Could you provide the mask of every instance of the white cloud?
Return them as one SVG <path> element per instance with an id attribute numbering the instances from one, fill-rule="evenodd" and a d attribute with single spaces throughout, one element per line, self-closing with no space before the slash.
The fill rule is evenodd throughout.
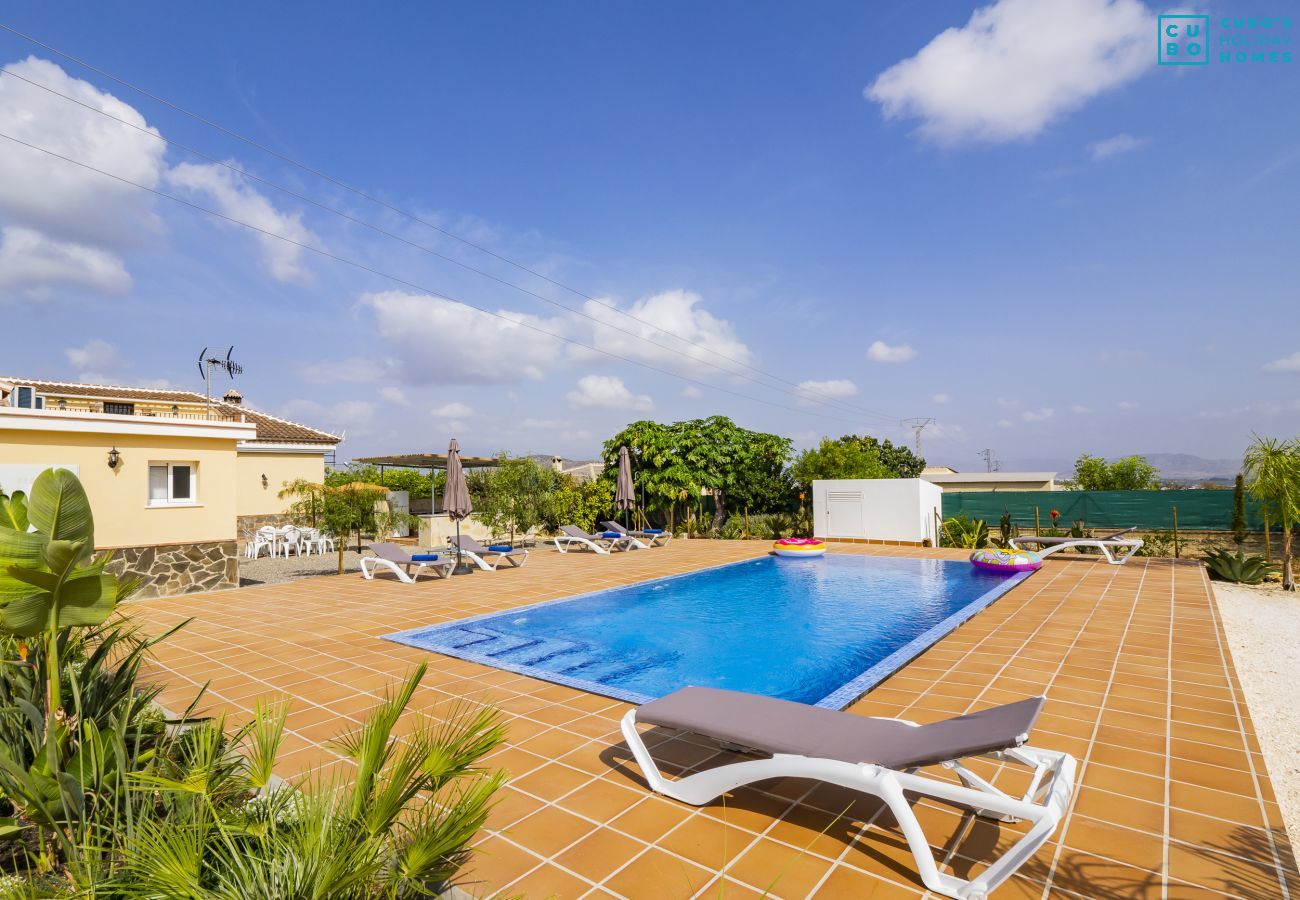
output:
<path id="1" fill-rule="evenodd" d="M 997 424 L 1001 428 L 1009 428 L 1013 427 L 1013 422 L 1009 419 L 1004 418 L 999 420 Z"/>
<path id="2" fill-rule="evenodd" d="M 1093 413 L 1093 409 L 1084 405 L 1076 404 L 1071 407 L 1071 412 L 1077 415 L 1087 415 Z"/>
<path id="3" fill-rule="evenodd" d="M 680 366 L 685 362 L 684 356 L 733 371 L 743 371 L 744 365 L 754 365 L 755 357 L 748 347 L 738 339 L 730 322 L 717 317 L 702 307 L 702 297 L 693 291 L 669 290 L 632 302 L 621 315 L 608 307 L 622 308 L 613 300 L 587 301 L 583 306 L 583 312 L 592 318 L 622 330 L 602 326 L 588 320 L 573 319 L 574 326 L 585 331 L 584 341 L 611 353 L 650 362 Z M 595 358 L 590 352 L 577 348 L 570 351 L 577 359 Z"/>
<path id="4" fill-rule="evenodd" d="M 391 404 L 405 406 L 410 405 L 410 400 L 400 388 L 391 385 L 381 388 L 380 393 L 381 398 Z"/>
<path id="5" fill-rule="evenodd" d="M 281 410 L 280 415 L 289 420 L 329 429 L 335 433 L 351 430 L 362 430 L 374 418 L 375 408 L 370 402 L 361 400 L 342 400 L 328 405 L 309 399 L 298 399 L 287 402 Z"/>
<path id="6" fill-rule="evenodd" d="M 853 396 L 859 394 L 859 389 L 852 381 L 845 379 L 835 379 L 831 380 L 805 380 L 797 386 L 796 391 L 800 396 L 800 402 L 805 405 L 829 399 L 836 399 Z"/>
<path id="7" fill-rule="evenodd" d="M 98 338 L 92 338 L 80 347 L 70 347 L 65 349 L 65 354 L 70 364 L 74 367 L 82 370 L 89 369 L 99 369 L 103 370 L 120 367 L 124 361 L 114 346 L 108 342 Z"/>
<path id="8" fill-rule="evenodd" d="M 948 393 L 937 393 L 932 396 L 932 402 L 939 404 L 946 404 L 950 402 L 951 398 Z"/>
<path id="9" fill-rule="evenodd" d="M 173 386 L 167 378 L 133 378 L 130 372 L 134 364 L 119 352 L 116 346 L 100 338 L 91 338 L 82 346 L 65 348 L 64 353 L 71 367 L 76 370 L 76 379 L 84 383 L 99 384 L 126 384 L 141 388 L 165 389 Z"/>
<path id="10" fill-rule="evenodd" d="M 52 295 L 51 287 L 57 285 L 86 288 L 103 294 L 123 294 L 131 288 L 132 281 L 121 258 L 111 252 L 84 244 L 56 239 L 33 229 L 17 226 L 4 226 L 0 231 L 0 305 L 4 304 L 4 294 L 10 292 L 34 299 L 44 299 Z"/>
<path id="11" fill-rule="evenodd" d="M 1124 132 L 1112 137 L 1092 143 L 1087 147 L 1093 161 L 1099 161 L 1134 151 L 1144 146 L 1148 141 L 1144 138 L 1137 138 Z"/>
<path id="12" fill-rule="evenodd" d="M 619 377 L 611 376 L 589 375 L 579 379 L 576 389 L 567 394 L 567 399 L 575 406 L 587 408 L 600 408 L 641 412 L 650 411 L 654 406 L 652 399 L 647 395 L 634 394 Z"/>
<path id="13" fill-rule="evenodd" d="M 412 383 L 488 384 L 511 383 L 527 378 L 537 380 L 563 360 L 562 342 L 530 329 L 525 322 L 553 333 L 563 333 L 566 325 L 558 320 L 546 320 L 502 309 L 500 319 L 447 299 L 396 290 L 362 295 L 361 304 L 374 312 L 375 330 L 385 349 L 401 360 L 401 364 L 383 369 Z"/>
<path id="14" fill-rule="evenodd" d="M 255 235 L 262 249 L 263 266 L 276 280 L 287 282 L 303 282 L 309 279 L 309 273 L 301 262 L 302 248 L 270 236 L 277 235 L 305 245 L 320 246 L 320 240 L 302 222 L 301 213 L 284 213 L 277 209 L 266 196 L 248 184 L 246 179 L 227 168 L 214 164 L 180 163 L 165 173 L 168 183 L 208 197 L 220 213 L 269 233 Z"/>
<path id="15" fill-rule="evenodd" d="M 1300 373 L 1300 350 L 1288 356 L 1272 361 L 1264 366 L 1265 371 L 1276 373 Z"/>
<path id="16" fill-rule="evenodd" d="M 568 429 L 571 427 L 572 423 L 563 420 L 534 418 L 526 418 L 520 422 L 520 427 L 529 430 L 537 430 L 550 431 Z"/>
<path id="17" fill-rule="evenodd" d="M 1021 419 L 1026 422 L 1042 422 L 1050 420 L 1054 417 L 1055 411 L 1051 408 L 1043 407 L 1036 410 L 1027 410 L 1021 413 Z"/>
<path id="18" fill-rule="evenodd" d="M 474 415 L 474 410 L 466 404 L 457 401 L 453 401 L 443 405 L 433 410 L 433 415 L 440 418 L 444 418 L 463 419 Z"/>
<path id="19" fill-rule="evenodd" d="M 1007 408 L 1015 407 L 1019 405 L 1019 401 L 1013 398 L 1009 398 L 998 396 L 996 399 L 996 403 L 1000 406 Z"/>
<path id="20" fill-rule="evenodd" d="M 863 92 L 867 98 L 880 104 L 887 119 L 919 118 L 919 135 L 936 143 L 950 144 L 968 140 L 1003 141 L 1033 137 L 1050 123 L 1102 93 L 1124 85 L 1152 68 L 1154 18 L 1139 0 L 999 0 L 974 12 L 965 26 L 944 30 L 913 56 L 882 72 Z"/>
<path id="21" fill-rule="evenodd" d="M 1117 405 L 1120 410 L 1131 410 L 1139 408 L 1140 404 L 1134 401 L 1120 401 Z"/>
<path id="22" fill-rule="evenodd" d="M 915 350 L 909 345 L 904 344 L 893 346 L 877 339 L 868 347 L 866 355 L 871 361 L 883 363 L 901 363 L 909 361 L 917 355 Z"/>
<path id="23" fill-rule="evenodd" d="M 692 399 L 697 399 L 703 396 L 703 392 L 697 387 L 693 385 L 687 385 L 682 392 L 682 396 Z"/>
<path id="24" fill-rule="evenodd" d="M 75 286 L 105 293 L 120 293 L 130 288 L 132 282 L 117 251 L 137 244 L 161 228 L 151 194 L 55 157 L 6 141 L 0 156 L 0 220 L 4 228 L 0 259 L 0 288 L 39 298 L 49 295 L 51 286 Z M 149 135 L 157 133 L 136 109 L 82 80 L 74 78 L 50 61 L 30 57 L 3 67 L 15 77 L 0 77 L 0 132 L 148 187 L 156 186 L 162 173 L 165 144 Z M 19 79 L 25 78 L 76 99 L 90 110 Z M 145 130 L 138 131 L 95 113 L 96 108 Z"/>

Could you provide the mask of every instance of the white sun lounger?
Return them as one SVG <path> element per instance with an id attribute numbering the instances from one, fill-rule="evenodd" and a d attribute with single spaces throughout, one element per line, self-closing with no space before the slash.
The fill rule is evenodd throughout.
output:
<path id="1" fill-rule="evenodd" d="M 630 531 L 623 525 L 615 521 L 606 521 L 601 524 L 609 531 L 613 531 L 634 538 L 641 542 L 648 542 L 647 547 L 665 546 L 672 537 L 672 533 L 665 531 L 652 533 L 642 530 Z"/>
<path id="2" fill-rule="evenodd" d="M 448 578 L 455 565 L 454 558 L 431 560 L 414 560 L 410 552 L 396 544 L 388 542 L 377 542 L 366 545 L 374 553 L 374 557 L 362 557 L 360 565 L 364 579 L 371 580 L 375 577 L 375 569 L 380 568 L 389 570 L 401 581 L 409 584 L 414 582 L 426 568 L 440 578 Z"/>
<path id="3" fill-rule="evenodd" d="M 772 778 L 799 777 L 832 783 L 877 796 L 887 805 L 907 841 L 923 883 L 938 894 L 962 900 L 980 900 L 1009 877 L 1046 842 L 1065 813 L 1073 787 L 1077 762 L 1068 754 L 1022 746 L 1046 698 L 1036 697 L 923 726 L 897 719 L 871 718 L 755 695 L 710 688 L 688 687 L 628 712 L 621 722 L 622 733 L 652 790 L 693 805 L 702 805 L 740 786 Z M 932 798 L 981 816 L 1008 822 L 1027 820 L 1033 824 L 1004 854 L 971 880 L 940 872 L 927 838 L 907 798 L 908 794 Z M 635 727 L 640 723 L 687 731 L 764 754 L 769 758 L 727 764 L 671 781 L 662 776 Z M 1024 765 L 1034 772 L 1022 797 L 1008 795 L 965 766 L 961 760 L 979 756 Z M 918 773 L 919 768 L 936 765 L 955 773 L 960 782 Z"/>
<path id="4" fill-rule="evenodd" d="M 462 535 L 458 538 L 453 536 L 451 540 L 453 547 L 458 547 L 461 553 L 481 569 L 494 572 L 502 562 L 507 562 L 513 567 L 522 567 L 527 560 L 529 553 L 527 549 L 514 548 L 508 551 L 494 550 L 484 546 L 468 535 Z"/>
<path id="5" fill-rule="evenodd" d="M 615 550 L 645 549 L 645 545 L 631 536 L 622 536 L 612 539 L 590 534 L 573 525 L 560 526 L 561 533 L 554 538 L 555 547 L 563 554 L 576 547 L 589 549 L 596 553 L 606 555 Z"/>
<path id="6" fill-rule="evenodd" d="M 1125 539 L 1120 537 L 1136 529 L 1130 528 L 1097 538 L 1053 537 L 1043 537 L 1028 535 L 1014 537 L 1009 540 L 1010 549 L 1020 549 L 1031 550 L 1041 557 L 1072 547 L 1091 547 L 1099 549 L 1109 563 L 1115 565 L 1125 564 L 1143 545 L 1143 541 L 1137 538 Z M 1035 544 L 1037 548 L 1019 546 L 1023 543 Z"/>

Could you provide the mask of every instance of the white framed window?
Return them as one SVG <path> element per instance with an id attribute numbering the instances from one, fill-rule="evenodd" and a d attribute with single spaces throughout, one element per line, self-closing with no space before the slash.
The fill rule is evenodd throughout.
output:
<path id="1" fill-rule="evenodd" d="M 197 464 L 191 462 L 177 463 L 154 462 L 149 464 L 148 491 L 148 506 L 161 506 L 196 505 L 198 501 L 197 496 Z"/>
<path id="2" fill-rule="evenodd" d="M 34 409 L 44 409 L 44 397 L 38 395 L 35 388 L 30 386 L 20 385 L 13 390 L 10 399 L 11 405 L 19 408 Z"/>

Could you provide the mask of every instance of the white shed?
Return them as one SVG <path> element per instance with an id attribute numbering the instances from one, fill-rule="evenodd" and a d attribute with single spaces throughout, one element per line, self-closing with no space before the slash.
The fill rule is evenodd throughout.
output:
<path id="1" fill-rule="evenodd" d="M 928 541 L 935 546 L 942 503 L 942 490 L 930 482 L 918 479 L 869 479 L 817 480 L 813 482 L 814 535 L 827 540 L 850 540 L 919 544 Z"/>

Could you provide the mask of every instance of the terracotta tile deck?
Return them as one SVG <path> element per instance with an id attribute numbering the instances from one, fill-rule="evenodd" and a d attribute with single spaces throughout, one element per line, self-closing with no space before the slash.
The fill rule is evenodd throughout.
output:
<path id="1" fill-rule="evenodd" d="M 346 576 L 132 604 L 132 615 L 154 631 L 192 617 L 190 625 L 161 648 L 153 676 L 169 684 L 162 700 L 173 709 L 186 706 L 201 683 L 210 683 L 206 706 L 244 716 L 262 696 L 288 696 L 293 702 L 281 773 L 290 776 L 316 766 L 347 766 L 321 744 L 355 722 L 388 685 L 423 659 L 431 666 L 416 702 L 436 713 L 439 703 L 463 696 L 498 704 L 507 714 L 511 741 L 493 760 L 512 774 L 468 877 L 475 895 L 656 898 L 675 897 L 913 897 L 926 895 L 898 832 L 869 797 L 793 779 L 747 788 L 710 807 L 692 808 L 648 794 L 616 728 L 627 705 L 556 685 L 382 641 L 382 634 L 759 555 L 767 549 L 762 542 L 673 541 L 667 548 L 608 557 L 535 551 L 526 568 L 412 585 Z M 1080 781 L 1069 817 L 1049 842 L 996 897 L 1287 897 L 1300 882 L 1265 766 L 1202 569 L 1141 558 L 1119 568 L 1082 560 L 1056 560 L 926 652 L 851 708 L 854 712 L 927 721 L 1044 692 L 1051 698 L 1032 739 L 1035 745 L 1070 751 L 1080 760 Z M 943 864 L 961 875 L 978 870 L 1016 827 L 963 819 L 946 808 L 924 804 L 917 810 Z M 665 767 L 686 771 L 719 763 L 729 755 L 692 736 L 658 732 L 646 740 Z M 838 552 L 918 556 L 957 556 L 949 551 L 843 545 Z"/>

